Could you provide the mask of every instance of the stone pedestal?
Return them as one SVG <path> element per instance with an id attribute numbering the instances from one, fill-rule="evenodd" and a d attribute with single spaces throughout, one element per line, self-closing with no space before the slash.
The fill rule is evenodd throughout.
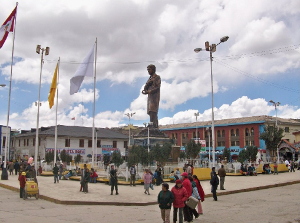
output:
<path id="1" fill-rule="evenodd" d="M 157 144 L 161 145 L 166 142 L 170 142 L 169 136 L 159 130 L 158 128 L 149 127 L 149 144 L 150 148 L 155 145 Z M 134 145 L 147 146 L 148 146 L 148 127 L 145 127 L 143 130 L 133 137 L 134 139 Z"/>

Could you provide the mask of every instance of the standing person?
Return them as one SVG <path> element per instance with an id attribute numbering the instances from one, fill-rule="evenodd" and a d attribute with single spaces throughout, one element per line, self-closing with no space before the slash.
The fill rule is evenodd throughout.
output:
<path id="1" fill-rule="evenodd" d="M 26 180 L 26 174 L 25 172 L 21 172 L 23 173 L 19 174 L 19 178 L 18 179 L 20 182 L 20 198 L 23 198 L 23 196 Z"/>
<path id="2" fill-rule="evenodd" d="M 54 179 L 54 183 L 56 183 L 56 180 L 58 184 L 59 182 L 58 175 L 59 167 L 58 169 L 56 162 L 55 165 L 53 169 Z"/>
<path id="3" fill-rule="evenodd" d="M 81 176 L 81 180 L 80 183 L 81 187 L 80 188 L 80 193 L 82 191 L 83 192 L 84 178 L 85 173 L 87 168 L 87 166 L 85 163 L 84 166 Z"/>
<path id="4" fill-rule="evenodd" d="M 16 161 L 14 165 L 15 173 L 16 176 L 20 168 L 20 165 L 18 161 Z"/>
<path id="5" fill-rule="evenodd" d="M 130 186 L 135 186 L 135 181 L 136 173 L 136 169 L 134 164 L 132 164 L 132 167 L 131 165 L 129 172 L 130 170 Z"/>
<path id="6" fill-rule="evenodd" d="M 182 184 L 185 189 L 186 189 L 188 196 L 188 197 L 192 196 L 192 186 L 190 180 L 188 178 L 188 173 L 184 172 L 183 174 L 182 172 L 182 176 L 181 174 L 183 180 Z M 192 221 L 191 210 L 186 204 L 183 210 L 184 214 L 184 220 L 188 222 L 191 222 Z"/>
<path id="7" fill-rule="evenodd" d="M 217 196 L 216 191 L 219 184 L 219 179 L 216 173 L 217 172 L 213 172 L 213 174 L 212 178 L 210 182 L 212 186 L 212 190 L 214 201 L 217 201 Z"/>
<path id="8" fill-rule="evenodd" d="M 150 195 L 149 190 L 150 185 L 152 182 L 152 175 L 150 174 L 148 169 L 145 170 L 146 172 L 143 177 L 144 182 L 144 186 L 145 192 L 143 193 Z"/>
<path id="9" fill-rule="evenodd" d="M 178 167 L 175 172 L 175 175 L 177 175 L 178 179 L 181 179 L 181 173 Z"/>
<path id="10" fill-rule="evenodd" d="M 62 176 L 63 170 L 63 164 L 60 164 L 59 169 L 59 179 L 60 181 Z"/>
<path id="11" fill-rule="evenodd" d="M 224 165 L 221 165 L 221 167 L 218 171 L 218 174 L 220 178 L 220 190 L 225 190 L 224 187 L 225 178 L 226 174 L 226 169 L 225 171 Z"/>
<path id="12" fill-rule="evenodd" d="M 90 178 L 89 182 L 92 183 L 97 183 L 97 180 L 98 176 L 94 169 L 92 167 L 91 169 Z"/>
<path id="13" fill-rule="evenodd" d="M 116 195 L 120 194 L 118 192 L 118 187 L 117 182 L 118 184 L 117 174 L 117 170 L 115 170 L 113 164 L 111 167 L 110 173 L 111 189 L 111 195 L 113 195 L 113 191 L 115 187 L 116 193 Z"/>
<path id="14" fill-rule="evenodd" d="M 152 122 L 154 128 L 158 128 L 158 115 L 157 117 L 159 107 L 160 95 L 161 80 L 160 76 L 156 74 L 156 66 L 151 64 L 147 66 L 147 71 L 150 76 L 146 83 L 142 92 L 142 94 L 147 95 L 148 95 L 147 106 L 147 113 L 150 117 L 150 122 Z"/>
<path id="15" fill-rule="evenodd" d="M 187 168 L 187 172 L 190 177 L 192 174 L 192 168 L 190 164 L 188 164 Z"/>
<path id="16" fill-rule="evenodd" d="M 11 163 L 10 161 L 8 166 L 10 175 L 13 175 L 14 165 L 14 164 L 11 160 Z"/>
<path id="17" fill-rule="evenodd" d="M 275 161 L 274 163 L 274 174 L 273 172 L 274 176 L 276 172 L 278 176 L 278 165 Z"/>
<path id="18" fill-rule="evenodd" d="M 42 172 L 42 167 L 40 165 L 38 169 L 39 176 L 41 176 Z"/>
<path id="19" fill-rule="evenodd" d="M 83 181 L 83 186 L 82 184 L 83 188 L 83 191 L 84 193 L 88 193 L 88 184 L 90 180 L 90 173 L 88 168 L 86 168 Z"/>
<path id="20" fill-rule="evenodd" d="M 200 182 L 197 176 L 195 175 L 193 175 L 194 182 L 195 182 L 201 199 L 202 200 L 198 202 L 198 214 L 202 214 L 201 215 L 203 214 L 203 210 L 202 207 L 201 202 L 203 202 L 205 198 L 205 194 Z"/>
<path id="21" fill-rule="evenodd" d="M 158 195 L 158 201 L 159 207 L 161 210 L 161 216 L 164 223 L 170 223 L 170 212 L 172 205 L 172 204 L 174 200 L 174 196 L 172 192 L 170 191 L 169 190 L 169 186 L 167 183 L 163 183 L 162 185 L 162 189 Z"/>
<path id="22" fill-rule="evenodd" d="M 295 172 L 294 165 L 294 161 L 292 159 L 290 162 L 290 172 Z"/>
<path id="23" fill-rule="evenodd" d="M 176 223 L 177 219 L 177 213 L 179 209 L 179 223 L 183 223 L 183 210 L 185 206 L 185 202 L 188 198 L 188 194 L 186 190 L 182 185 L 182 184 L 181 180 L 176 180 L 175 185 L 171 190 L 174 196 L 173 208 L 173 222 Z"/>
<path id="24" fill-rule="evenodd" d="M 194 181 L 192 176 L 189 176 L 189 179 L 191 183 L 192 187 L 192 196 L 200 201 L 201 199 L 200 195 L 199 195 L 196 183 Z M 198 212 L 194 209 L 190 208 L 191 212 L 191 216 L 193 217 L 193 214 L 196 220 L 199 216 Z"/>
<path id="25" fill-rule="evenodd" d="M 158 164 L 156 171 L 155 170 L 156 174 L 156 185 L 159 186 L 162 182 L 162 170 Z"/>

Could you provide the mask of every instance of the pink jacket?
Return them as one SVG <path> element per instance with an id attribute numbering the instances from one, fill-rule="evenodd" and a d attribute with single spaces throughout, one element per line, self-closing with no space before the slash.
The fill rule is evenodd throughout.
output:
<path id="1" fill-rule="evenodd" d="M 176 208 L 183 208 L 185 206 L 185 202 L 188 198 L 188 195 L 186 190 L 183 186 L 180 188 L 176 188 L 175 186 L 171 189 L 171 193 L 172 192 L 174 196 L 173 207 Z"/>
<path id="2" fill-rule="evenodd" d="M 186 190 L 189 198 L 192 194 L 192 186 L 190 180 L 187 178 L 185 178 L 182 183 L 182 185 Z"/>
<path id="3" fill-rule="evenodd" d="M 150 184 L 152 181 L 152 176 L 149 172 L 148 175 L 146 172 L 143 177 L 144 183 L 145 184 Z"/>

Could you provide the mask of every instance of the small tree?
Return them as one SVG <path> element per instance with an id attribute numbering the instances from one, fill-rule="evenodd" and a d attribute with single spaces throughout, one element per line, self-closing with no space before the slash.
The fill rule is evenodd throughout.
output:
<path id="1" fill-rule="evenodd" d="M 124 161 L 120 153 L 121 152 L 115 151 L 114 151 L 112 155 L 112 157 L 111 162 L 113 163 L 118 167 L 123 164 Z"/>
<path id="2" fill-rule="evenodd" d="M 186 154 L 188 158 L 192 158 L 192 159 L 196 158 L 199 153 L 201 149 L 201 144 L 196 144 L 194 140 L 190 140 L 186 147 Z"/>
<path id="3" fill-rule="evenodd" d="M 81 160 L 81 155 L 79 154 L 77 154 L 74 159 L 75 163 L 79 163 Z"/>
<path id="4" fill-rule="evenodd" d="M 54 151 L 49 151 L 51 152 L 47 152 L 45 155 L 45 160 L 47 163 L 48 165 L 49 163 L 54 161 Z"/>
<path id="5" fill-rule="evenodd" d="M 185 159 L 186 157 L 186 153 L 184 151 L 180 151 L 179 158 L 181 159 Z"/>
<path id="6" fill-rule="evenodd" d="M 264 127 L 264 132 L 260 134 L 260 139 L 264 140 L 267 148 L 271 153 L 272 151 L 272 157 L 276 157 L 275 156 L 277 149 L 277 147 L 281 140 L 283 136 L 284 129 L 282 128 L 277 128 L 273 126 L 269 125 L 269 126 Z"/>
<path id="7" fill-rule="evenodd" d="M 62 150 L 60 154 L 61 161 L 63 162 L 67 162 L 67 158 L 68 160 L 67 155 L 68 155 L 66 151 L 67 150 Z"/>
<path id="8" fill-rule="evenodd" d="M 256 161 L 257 154 L 258 152 L 258 148 L 255 146 L 248 146 L 246 149 L 247 156 L 251 163 L 251 161 Z"/>
<path id="9" fill-rule="evenodd" d="M 110 156 L 107 154 L 105 154 L 103 158 L 104 164 L 104 165 L 108 165 L 110 161 Z"/>
<path id="10" fill-rule="evenodd" d="M 244 149 L 240 151 L 239 154 L 237 161 L 241 163 L 242 163 L 246 162 L 244 161 L 248 159 L 247 158 L 246 149 L 245 151 Z"/>
<path id="11" fill-rule="evenodd" d="M 224 148 L 223 153 L 223 159 L 225 159 L 226 157 L 228 163 L 231 159 L 231 153 L 229 148 Z"/>
<path id="12" fill-rule="evenodd" d="M 165 143 L 161 146 L 158 144 L 156 144 L 153 148 L 151 152 L 151 156 L 153 156 L 153 160 L 154 159 L 159 162 L 163 167 L 169 158 L 171 153 L 172 147 L 173 146 L 169 143 Z"/>

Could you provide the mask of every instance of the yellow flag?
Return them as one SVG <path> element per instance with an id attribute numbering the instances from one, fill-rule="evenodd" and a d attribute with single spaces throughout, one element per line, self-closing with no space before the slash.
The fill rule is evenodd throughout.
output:
<path id="1" fill-rule="evenodd" d="M 49 104 L 50 110 L 54 104 L 55 92 L 56 92 L 57 82 L 57 76 L 58 64 L 57 64 L 54 74 L 52 81 L 48 98 Z"/>

